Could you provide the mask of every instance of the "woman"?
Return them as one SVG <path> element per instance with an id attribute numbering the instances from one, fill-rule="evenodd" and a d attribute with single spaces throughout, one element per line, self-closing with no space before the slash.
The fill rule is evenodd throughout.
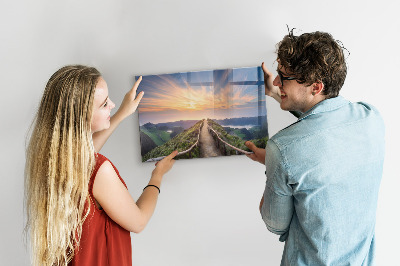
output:
<path id="1" fill-rule="evenodd" d="M 35 121 L 27 152 L 25 187 L 27 214 L 27 228 L 30 232 L 33 265 L 132 265 L 130 232 L 140 233 L 147 224 L 155 208 L 163 175 L 170 170 L 174 162 L 175 151 L 161 161 L 157 163 L 150 180 L 136 203 L 130 195 L 125 184 L 114 165 L 105 157 L 98 153 L 119 123 L 134 112 L 143 96 L 143 91 L 136 96 L 136 91 L 141 79 L 136 82 L 133 87 L 126 95 L 118 111 L 110 119 L 110 112 L 115 106 L 109 97 L 107 84 L 95 68 L 77 65 L 63 67 L 52 75 L 46 86 Z"/>

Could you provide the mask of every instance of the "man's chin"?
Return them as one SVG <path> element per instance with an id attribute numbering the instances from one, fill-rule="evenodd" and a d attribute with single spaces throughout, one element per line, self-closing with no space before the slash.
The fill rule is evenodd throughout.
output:
<path id="1" fill-rule="evenodd" d="M 289 107 L 284 105 L 284 104 L 281 103 L 280 106 L 281 109 L 285 111 L 289 111 L 292 109 L 290 108 Z"/>

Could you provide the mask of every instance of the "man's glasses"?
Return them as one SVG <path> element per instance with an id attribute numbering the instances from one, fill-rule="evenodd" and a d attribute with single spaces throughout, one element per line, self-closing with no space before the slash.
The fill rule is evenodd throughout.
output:
<path id="1" fill-rule="evenodd" d="M 282 72 L 278 70 L 277 70 L 280 80 L 282 86 L 283 88 L 283 81 L 286 80 L 295 80 L 298 78 L 294 77 L 287 77 L 283 76 Z"/>

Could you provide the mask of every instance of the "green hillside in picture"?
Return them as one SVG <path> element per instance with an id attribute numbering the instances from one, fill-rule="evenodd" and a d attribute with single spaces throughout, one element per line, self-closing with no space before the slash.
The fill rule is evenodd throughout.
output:
<path id="1" fill-rule="evenodd" d="M 248 140 L 254 143 L 257 147 L 261 148 L 265 148 L 266 144 L 268 140 L 268 136 L 262 138 L 262 131 L 261 127 L 254 127 L 248 130 L 244 129 L 228 128 L 224 129 L 224 127 L 217 123 L 213 120 L 207 118 L 208 125 L 218 133 L 222 139 L 233 146 L 246 151 L 251 151 L 243 144 Z M 227 146 L 227 154 L 236 154 L 235 150 Z M 261 139 L 256 137 L 261 136 Z"/>
<path id="2" fill-rule="evenodd" d="M 171 139 L 170 139 L 161 145 L 153 149 L 149 152 L 142 156 L 142 162 L 149 160 L 147 159 L 155 158 L 168 155 L 174 150 L 178 150 L 179 152 L 184 151 L 190 148 L 194 144 L 195 144 L 198 138 L 199 132 L 202 123 L 202 119 L 193 126 L 186 130 L 180 133 Z M 199 147 L 194 147 L 191 152 L 176 157 L 175 159 L 190 158 L 194 158 L 199 157 Z M 153 133 L 153 137 L 149 135 L 152 139 L 164 135 L 158 133 L 154 130 L 149 133 Z M 143 131 L 146 135 L 148 134 Z"/>
<path id="3" fill-rule="evenodd" d="M 141 149 L 142 162 L 158 160 L 176 150 L 180 153 L 175 159 L 207 157 L 216 156 L 225 156 L 242 154 L 246 151 L 251 152 L 244 144 L 248 140 L 253 142 L 258 148 L 265 148 L 268 139 L 267 126 L 251 125 L 246 124 L 250 120 L 255 120 L 259 118 L 244 117 L 226 120 L 212 120 L 214 119 L 182 121 L 184 120 L 156 124 L 148 123 L 140 126 Z M 224 123 L 229 125 L 224 126 L 219 123 Z M 243 126 L 239 124 L 248 125 Z"/>
<path id="4" fill-rule="evenodd" d="M 140 130 L 145 134 L 151 138 L 154 143 L 158 146 L 162 145 L 166 142 L 170 140 L 170 134 L 167 132 L 163 130 L 161 130 L 154 125 L 153 125 L 149 123 L 140 127 Z"/>

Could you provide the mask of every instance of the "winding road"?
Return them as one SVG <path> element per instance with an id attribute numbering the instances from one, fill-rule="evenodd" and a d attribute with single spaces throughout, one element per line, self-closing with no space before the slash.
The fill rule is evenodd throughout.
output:
<path id="1" fill-rule="evenodd" d="M 199 141 L 200 147 L 199 145 L 200 151 L 200 157 L 211 157 L 220 156 L 222 155 L 220 151 L 216 146 L 216 144 L 210 133 L 209 134 L 207 119 L 205 119 L 204 122 L 203 126 L 200 133 Z"/>

